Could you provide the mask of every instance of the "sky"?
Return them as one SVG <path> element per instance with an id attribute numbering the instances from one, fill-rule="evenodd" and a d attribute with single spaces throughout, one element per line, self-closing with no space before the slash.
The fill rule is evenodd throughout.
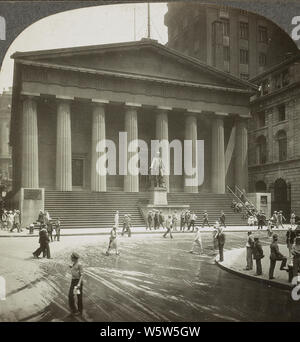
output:
<path id="1" fill-rule="evenodd" d="M 139 40 L 147 35 L 147 3 L 139 3 L 137 4 L 109 5 L 84 8 L 72 10 L 50 16 L 40 20 L 30 26 L 21 33 L 10 46 L 4 58 L 0 75 L 0 93 L 12 86 L 13 72 L 13 61 L 10 57 L 15 51 L 27 51 L 49 49 L 78 46 L 92 45 Z M 164 15 L 167 11 L 167 7 L 166 3 L 150 4 L 151 30 L 151 38 L 157 40 L 164 45 L 167 41 L 167 28 L 164 24 Z"/>

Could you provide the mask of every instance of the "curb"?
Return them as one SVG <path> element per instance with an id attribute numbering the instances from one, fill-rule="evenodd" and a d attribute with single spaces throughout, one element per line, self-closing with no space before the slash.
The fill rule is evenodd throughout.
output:
<path id="1" fill-rule="evenodd" d="M 286 290 L 290 290 L 295 286 L 289 283 L 284 283 L 274 280 L 267 279 L 254 276 L 247 274 L 241 272 L 224 265 L 216 259 L 220 256 L 216 256 L 215 262 L 219 268 L 228 272 L 236 275 L 243 278 L 258 282 L 259 283 L 278 288 Z M 226 256 L 226 252 L 224 252 L 224 259 Z"/>

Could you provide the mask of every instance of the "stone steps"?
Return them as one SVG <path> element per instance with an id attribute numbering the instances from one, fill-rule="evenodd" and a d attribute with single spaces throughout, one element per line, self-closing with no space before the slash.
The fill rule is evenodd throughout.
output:
<path id="1" fill-rule="evenodd" d="M 138 227 L 146 226 L 139 208 L 139 203 L 148 203 L 150 196 L 149 192 L 130 193 L 120 192 L 95 193 L 82 191 L 66 192 L 53 191 L 47 190 L 45 193 L 45 210 L 48 210 L 52 218 L 60 217 L 63 228 L 107 228 L 113 225 L 115 212 L 119 209 L 120 217 L 120 223 L 122 223 L 124 214 L 131 214 L 133 226 Z M 208 210 L 210 223 L 213 223 L 220 215 L 220 211 L 224 210 L 226 217 L 226 223 L 229 225 L 243 225 L 245 223 L 240 214 L 234 214 L 230 206 L 232 200 L 225 194 L 199 194 L 177 193 L 168 193 L 168 201 L 169 205 L 176 204 L 180 205 L 185 204 L 189 204 L 192 211 L 194 211 L 198 217 L 196 224 L 201 224 L 203 211 Z"/>

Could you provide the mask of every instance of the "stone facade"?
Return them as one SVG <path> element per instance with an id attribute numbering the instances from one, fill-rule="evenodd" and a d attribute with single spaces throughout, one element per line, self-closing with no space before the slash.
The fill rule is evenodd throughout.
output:
<path id="1" fill-rule="evenodd" d="M 299 55 L 296 55 L 255 78 L 252 81 L 259 85 L 261 91 L 259 96 L 255 96 L 251 102 L 253 120 L 249 120 L 249 183 L 250 191 L 260 191 L 264 188 L 272 194 L 273 211 L 281 207 L 289 216 L 290 210 L 294 210 L 299 216 L 300 208 L 300 90 L 300 78 Z"/>
<path id="2" fill-rule="evenodd" d="M 124 175 L 120 169 L 121 161 L 117 161 L 117 175 L 99 174 L 95 169 L 102 152 L 97 149 L 97 140 L 108 139 L 115 143 L 116 149 L 124 159 L 131 160 L 137 153 L 137 146 L 132 146 L 130 151 L 123 148 L 136 138 L 144 140 L 149 146 L 151 140 L 156 139 L 160 142 L 187 139 L 192 141 L 191 156 L 193 166 L 197 165 L 198 154 L 195 145 L 196 140 L 204 140 L 204 163 L 205 172 L 204 183 L 200 186 L 193 183 L 186 187 L 187 174 L 180 175 L 174 174 L 174 153 L 162 150 L 164 160 L 170 163 L 170 176 L 166 178 L 168 191 L 204 192 L 224 193 L 226 184 L 235 185 L 237 179 L 243 188 L 247 188 L 247 179 L 238 173 L 244 172 L 244 166 L 235 162 L 236 158 L 245 161 L 247 154 L 247 136 L 246 123 L 249 118 L 249 99 L 256 91 L 257 87 L 186 56 L 148 39 L 137 42 L 20 53 L 13 54 L 16 67 L 15 72 L 11 130 L 12 136 L 14 183 L 14 191 L 24 187 L 55 189 L 61 191 L 87 190 L 92 191 L 104 191 L 123 190 L 129 193 L 148 190 L 147 175 Z M 120 132 L 127 132 L 126 143 L 120 143 Z M 235 148 L 237 140 L 243 147 Z M 148 150 L 148 162 L 152 159 Z"/>
<path id="3" fill-rule="evenodd" d="M 215 66 L 219 69 L 230 73 L 238 77 L 245 79 L 253 78 L 260 73 L 277 64 L 284 60 L 288 54 L 297 52 L 297 46 L 287 34 L 276 25 L 270 21 L 256 14 L 235 8 L 224 7 L 216 5 L 206 5 L 193 2 L 189 4 L 185 2 L 173 2 L 168 4 L 168 11 L 165 17 L 165 23 L 168 28 L 168 41 L 167 46 L 180 51 L 187 55 L 197 58 L 209 65 Z"/>
<path id="4" fill-rule="evenodd" d="M 9 137 L 11 110 L 11 91 L 6 91 L 1 94 L 0 99 L 0 170 L 1 178 L 7 186 L 7 192 L 11 187 L 12 168 L 11 155 L 11 150 L 9 144 Z"/>

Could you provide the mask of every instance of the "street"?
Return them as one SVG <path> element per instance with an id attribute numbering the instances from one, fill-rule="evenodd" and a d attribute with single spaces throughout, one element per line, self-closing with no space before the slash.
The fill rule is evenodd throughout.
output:
<path id="1" fill-rule="evenodd" d="M 6 301 L 0 301 L 0 321 L 129 321 L 299 321 L 300 308 L 299 303 L 292 300 L 290 292 L 245 279 L 220 269 L 214 262 L 215 255 L 212 244 L 212 234 L 202 233 L 204 252 L 201 256 L 189 253 L 193 239 L 192 233 L 174 234 L 174 239 L 163 239 L 161 235 L 143 234 L 120 238 L 120 256 L 104 255 L 108 241 L 108 236 L 83 236 L 63 237 L 61 242 L 54 242 L 50 244 L 52 259 L 32 259 L 32 251 L 38 246 L 36 238 L 0 238 L 0 275 L 6 278 Z M 85 273 L 83 298 L 84 302 L 84 315 L 80 317 L 69 316 L 68 306 L 68 294 L 70 279 L 69 269 L 70 255 L 73 250 L 80 254 Z M 233 233 L 227 232 L 225 250 L 245 246 L 246 233 Z M 261 231 L 262 241 L 267 243 L 266 233 Z M 280 233 L 282 241 L 284 233 Z"/>

